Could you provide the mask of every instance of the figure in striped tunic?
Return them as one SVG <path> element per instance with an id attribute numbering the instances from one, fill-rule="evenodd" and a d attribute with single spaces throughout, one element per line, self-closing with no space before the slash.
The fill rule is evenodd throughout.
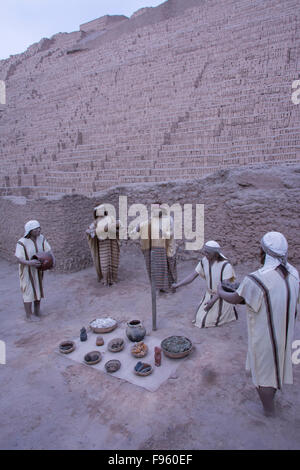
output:
<path id="1" fill-rule="evenodd" d="M 284 383 L 293 384 L 292 359 L 292 344 L 297 303 L 299 299 L 299 275 L 296 269 L 287 262 L 288 245 L 284 236 L 278 232 L 269 232 L 261 239 L 261 251 L 260 256 L 263 267 L 245 277 L 234 294 L 227 292 L 219 285 L 218 291 L 220 296 L 225 300 L 233 304 L 245 302 L 247 309 L 248 341 L 248 351 L 246 365 L 246 369 L 251 371 L 253 381 L 263 405 L 265 415 L 269 416 L 275 413 L 274 400 L 276 391 L 281 388 Z"/>
<path id="2" fill-rule="evenodd" d="M 196 311 L 196 317 L 193 322 L 198 328 L 212 327 L 216 327 L 235 320 L 238 318 L 235 307 L 222 300 L 217 293 L 218 284 L 223 281 L 228 281 L 233 282 L 235 279 L 235 273 L 233 268 L 229 261 L 221 252 L 220 244 L 212 240 L 205 243 L 203 250 L 204 256 L 198 264 L 193 272 L 182 281 L 177 284 L 173 284 L 174 289 L 190 283 L 199 276 L 206 280 L 206 291 Z"/>
<path id="3" fill-rule="evenodd" d="M 43 272 L 37 268 L 41 267 L 41 262 L 31 258 L 37 253 L 48 252 L 52 255 L 53 261 L 53 268 L 55 265 L 55 258 L 48 242 L 45 237 L 41 234 L 41 230 L 40 223 L 34 219 L 25 224 L 25 230 L 24 237 L 18 240 L 15 252 L 19 265 L 19 273 L 21 292 L 22 292 L 25 311 L 26 315 L 25 319 L 29 321 L 36 321 L 40 320 L 40 300 L 44 297 L 43 282 Z M 34 305 L 34 311 L 32 315 L 32 301 Z"/>
<path id="4" fill-rule="evenodd" d="M 150 282 L 153 278 L 155 284 L 155 288 L 161 293 L 174 292 L 172 285 L 177 279 L 176 246 L 176 242 L 174 236 L 174 222 L 173 218 L 168 212 L 164 205 L 157 201 L 151 213 L 151 219 L 138 224 L 134 229 L 131 234 L 132 235 L 139 233 L 141 240 L 141 248 L 144 256 L 146 267 Z"/>
<path id="5" fill-rule="evenodd" d="M 104 203 L 94 208 L 94 221 L 86 231 L 89 245 L 99 281 L 101 281 L 104 285 L 109 286 L 117 282 L 118 278 L 119 256 L 120 252 L 119 241 L 119 233 L 120 223 L 115 220 L 110 214 L 109 216 L 108 208 Z"/>

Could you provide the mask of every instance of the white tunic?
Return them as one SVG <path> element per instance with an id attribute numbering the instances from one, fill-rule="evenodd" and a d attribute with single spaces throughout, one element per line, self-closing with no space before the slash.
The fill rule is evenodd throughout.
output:
<path id="1" fill-rule="evenodd" d="M 21 291 L 23 295 L 23 302 L 30 302 L 44 298 L 42 281 L 43 279 L 43 272 L 32 266 L 28 266 L 19 264 L 19 274 Z M 47 252 L 51 250 L 51 247 L 43 235 L 39 235 L 35 242 L 29 238 L 21 238 L 16 245 L 15 256 L 25 260 L 31 260 L 32 256 L 38 252 Z"/>
<path id="2" fill-rule="evenodd" d="M 267 272 L 257 271 L 245 277 L 237 290 L 238 294 L 245 299 L 247 307 L 248 345 L 248 352 L 246 364 L 246 369 L 251 370 L 253 383 L 256 387 L 260 386 L 280 388 L 283 383 L 293 384 L 292 365 L 292 342 L 293 338 L 296 307 L 299 293 L 299 281 L 296 276 L 289 274 L 286 279 L 278 270 L 274 269 Z M 262 288 L 261 283 L 265 286 L 266 291 Z M 256 280 L 251 277 L 255 276 Z"/>
<path id="3" fill-rule="evenodd" d="M 221 261 L 216 261 L 210 265 L 207 258 L 204 256 L 195 269 L 200 276 L 206 280 L 207 284 L 207 290 L 197 310 L 195 325 L 200 328 L 218 326 L 232 321 L 237 319 L 237 314 L 234 306 L 221 299 L 217 300 L 208 312 L 204 311 L 205 303 L 210 301 L 213 295 L 217 293 L 217 287 L 222 280 L 226 280 L 235 281 L 235 273 L 231 264 L 225 259 Z"/>

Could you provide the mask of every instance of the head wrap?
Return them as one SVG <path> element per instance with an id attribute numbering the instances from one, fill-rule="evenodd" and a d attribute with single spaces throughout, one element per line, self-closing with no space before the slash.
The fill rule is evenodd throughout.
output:
<path id="1" fill-rule="evenodd" d="M 288 248 L 288 244 L 286 239 L 282 233 L 273 231 L 267 233 L 262 237 L 261 242 L 261 246 L 263 250 L 266 254 L 264 265 L 260 270 L 260 272 L 267 272 L 276 269 L 280 265 L 284 266 L 292 275 L 298 278 L 298 274 L 294 267 L 287 262 Z"/>
<path id="2" fill-rule="evenodd" d="M 103 217 L 105 216 L 105 212 L 109 213 L 109 211 L 111 207 L 111 205 L 107 204 L 100 204 L 94 208 L 94 216 L 95 218 L 99 217 Z"/>
<path id="3" fill-rule="evenodd" d="M 31 220 L 27 222 L 24 227 L 25 231 L 24 236 L 25 237 L 29 234 L 31 230 L 33 230 L 37 228 L 40 228 L 40 223 L 36 220 Z"/>
<path id="4" fill-rule="evenodd" d="M 228 259 L 222 254 L 220 245 L 215 241 L 214 240 L 210 240 L 204 244 L 203 250 L 207 252 L 213 253 L 217 253 L 222 257 L 225 259 Z"/>

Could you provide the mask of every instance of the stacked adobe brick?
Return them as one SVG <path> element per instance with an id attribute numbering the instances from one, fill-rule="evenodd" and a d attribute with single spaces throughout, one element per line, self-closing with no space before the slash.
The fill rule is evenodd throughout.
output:
<path id="1" fill-rule="evenodd" d="M 143 11 L 129 19 L 122 17 L 105 17 L 81 26 L 80 31 L 68 34 L 59 34 L 33 45 L 25 52 L 0 62 L 0 78 L 6 82 L 7 104 L 0 108 L 0 195 L 20 195 L 31 197 L 78 193 L 88 196 L 117 184 L 141 182 L 153 183 L 181 178 L 188 179 L 211 173 L 219 169 L 239 167 L 244 165 L 294 163 L 299 161 L 299 109 L 291 102 L 291 84 L 299 75 L 299 9 L 297 0 L 221 0 L 170 0 L 157 7 Z"/>

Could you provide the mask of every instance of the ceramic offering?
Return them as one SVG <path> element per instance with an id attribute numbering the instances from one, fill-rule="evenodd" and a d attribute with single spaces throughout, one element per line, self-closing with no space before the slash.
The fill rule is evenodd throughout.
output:
<path id="1" fill-rule="evenodd" d="M 188 355 L 191 351 L 193 346 L 191 341 L 187 338 L 183 336 L 171 336 L 164 339 L 161 343 L 161 347 L 165 355 L 171 358 L 182 358 Z"/>
<path id="2" fill-rule="evenodd" d="M 147 363 L 139 362 L 138 362 L 135 367 L 134 370 L 137 375 L 141 376 L 145 376 L 150 375 L 153 371 L 153 369 L 151 365 Z"/>
<path id="3" fill-rule="evenodd" d="M 147 345 L 143 342 L 142 341 L 137 343 L 132 347 L 131 352 L 134 357 L 139 358 L 145 357 L 148 351 L 148 349 Z"/>
<path id="4" fill-rule="evenodd" d="M 155 366 L 159 367 L 161 364 L 161 348 L 157 347 L 155 347 L 154 352 L 154 354 Z"/>
<path id="5" fill-rule="evenodd" d="M 92 351 L 88 353 L 84 356 L 84 362 L 89 365 L 94 365 L 100 362 L 102 358 L 102 356 L 100 352 L 98 351 Z"/>
<path id="6" fill-rule="evenodd" d="M 127 323 L 126 334 L 129 340 L 133 342 L 141 342 L 145 336 L 146 334 L 146 330 L 140 321 L 141 320 L 131 320 L 131 321 Z"/>
<path id="7" fill-rule="evenodd" d="M 39 252 L 34 255 L 33 255 L 31 259 L 33 259 L 37 260 L 41 262 L 41 264 L 38 268 L 38 270 L 43 271 L 51 269 L 53 266 L 53 258 L 51 254 L 47 252 Z"/>
<path id="8" fill-rule="evenodd" d="M 72 341 L 64 341 L 60 343 L 59 347 L 59 351 L 64 354 L 66 354 L 70 353 L 74 351 L 76 346 L 74 342 Z"/>
<path id="9" fill-rule="evenodd" d="M 90 322 L 90 326 L 91 330 L 95 333 L 107 333 L 113 331 L 117 326 L 117 321 L 114 319 L 110 317 L 105 317 L 107 318 L 101 318 L 95 319 Z"/>
<path id="10" fill-rule="evenodd" d="M 240 284 L 239 282 L 222 281 L 221 286 L 222 284 L 223 289 L 228 292 L 234 293 L 238 288 Z"/>
<path id="11" fill-rule="evenodd" d="M 112 352 L 119 352 L 124 349 L 125 344 L 123 339 L 121 338 L 113 338 L 108 344 L 108 350 Z"/>
<path id="12" fill-rule="evenodd" d="M 102 337 L 101 336 L 97 336 L 96 340 L 96 344 L 97 346 L 101 346 L 104 345 L 104 341 Z"/>
<path id="13" fill-rule="evenodd" d="M 117 360 L 111 360 L 105 363 L 105 368 L 108 373 L 113 373 L 120 369 L 121 365 L 121 362 Z"/>
<path id="14" fill-rule="evenodd" d="M 80 331 L 80 341 L 82 341 L 83 342 L 87 340 L 87 332 L 84 326 Z"/>

